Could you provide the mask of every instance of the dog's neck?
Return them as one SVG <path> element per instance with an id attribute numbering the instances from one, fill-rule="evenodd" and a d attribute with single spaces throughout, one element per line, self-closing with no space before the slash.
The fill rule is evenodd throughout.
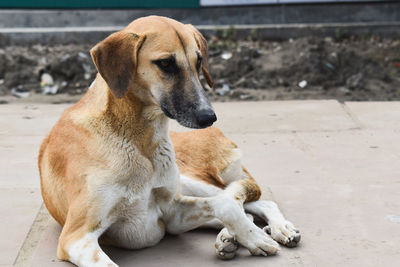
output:
<path id="1" fill-rule="evenodd" d="M 145 149 L 158 144 L 161 139 L 169 140 L 168 125 L 168 119 L 157 105 L 146 103 L 132 92 L 128 92 L 123 98 L 117 98 L 113 95 L 102 77 L 99 74 L 89 90 L 87 94 L 82 100 L 88 108 L 92 111 L 93 117 L 102 118 L 102 122 L 106 128 L 111 128 L 113 132 L 124 137 L 135 141 L 136 145 Z"/>

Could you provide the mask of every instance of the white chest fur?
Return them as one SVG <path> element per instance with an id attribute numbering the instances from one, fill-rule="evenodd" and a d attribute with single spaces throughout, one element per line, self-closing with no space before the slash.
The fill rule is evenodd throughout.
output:
<path id="1" fill-rule="evenodd" d="M 136 168 L 129 168 L 133 165 L 125 163 L 120 165 L 128 167 L 123 174 L 124 178 L 118 179 L 117 184 L 110 187 L 105 191 L 114 191 L 108 194 L 116 196 L 111 200 L 114 204 L 110 213 L 113 223 L 105 234 L 120 246 L 135 249 L 154 245 L 159 242 L 165 233 L 165 228 L 162 219 L 162 209 L 170 203 L 178 192 L 179 176 L 178 168 L 175 162 L 175 156 L 168 132 L 167 121 L 163 124 L 160 123 L 153 136 L 153 142 L 157 144 L 151 159 L 138 155 L 135 147 L 123 149 L 121 157 L 125 159 L 136 160 L 142 161 L 140 165 L 135 164 Z M 132 155 L 125 155 L 128 151 Z M 143 169 L 137 169 L 138 166 Z"/>

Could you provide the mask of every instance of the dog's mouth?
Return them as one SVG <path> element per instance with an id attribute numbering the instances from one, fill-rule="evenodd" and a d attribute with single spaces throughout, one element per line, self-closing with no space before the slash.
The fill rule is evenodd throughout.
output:
<path id="1" fill-rule="evenodd" d="M 163 106 L 161 106 L 161 109 L 166 116 L 171 119 L 175 119 L 175 117 Z"/>
<path id="2" fill-rule="evenodd" d="M 177 119 L 176 121 L 181 125 L 188 128 L 195 129 L 200 129 L 208 127 L 209 126 L 203 127 L 191 120 L 183 119 Z"/>
<path id="3" fill-rule="evenodd" d="M 185 127 L 195 129 L 199 129 L 206 128 L 212 125 L 217 119 L 213 111 L 211 116 L 204 118 L 204 114 L 203 116 L 199 116 L 198 111 L 195 115 L 193 112 L 182 113 L 176 114 L 176 116 L 172 115 L 169 111 L 164 108 L 162 108 L 162 109 L 164 113 L 168 118 L 176 120 L 179 124 Z"/>

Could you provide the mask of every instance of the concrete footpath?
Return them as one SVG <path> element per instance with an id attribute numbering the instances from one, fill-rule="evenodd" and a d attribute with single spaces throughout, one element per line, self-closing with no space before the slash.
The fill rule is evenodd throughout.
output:
<path id="1" fill-rule="evenodd" d="M 217 232 L 212 230 L 197 230 L 177 236 L 168 236 L 156 247 L 135 251 L 110 248 L 105 248 L 112 259 L 121 266 L 352 266 L 400 266 L 400 102 L 351 102 L 342 104 L 333 101 L 294 101 L 219 103 L 214 104 L 218 118 L 217 126 L 240 146 L 244 153 L 244 163 L 256 178 L 264 190 L 269 186 L 286 217 L 298 227 L 303 235 L 299 246 L 293 249 L 283 248 L 279 255 L 270 257 L 253 257 L 243 248 L 238 255 L 233 261 L 220 261 L 215 257 L 214 242 Z M 0 266 L 73 266 L 68 263 L 58 261 L 56 257 L 57 239 L 61 229 L 42 206 L 37 161 L 37 156 L 40 143 L 67 105 L 27 104 L 0 105 L 0 237 Z M 172 122 L 172 129 L 184 130 Z"/>

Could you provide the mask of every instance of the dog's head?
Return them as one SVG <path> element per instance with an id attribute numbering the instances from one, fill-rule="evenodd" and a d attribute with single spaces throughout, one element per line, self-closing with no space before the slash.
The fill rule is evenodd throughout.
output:
<path id="1" fill-rule="evenodd" d="M 198 77 L 201 70 L 209 86 L 213 87 L 213 83 L 208 71 L 208 57 L 207 42 L 198 30 L 191 25 L 184 25 L 174 20 L 162 17 L 152 16 L 136 20 L 123 30 L 113 34 L 95 46 L 91 51 L 92 58 L 100 74 L 108 85 L 114 97 L 121 98 L 126 96 L 129 91 L 148 103 L 157 105 L 165 115 L 178 121 L 181 125 L 192 128 L 204 128 L 213 124 L 216 120 L 216 116 Z"/>

